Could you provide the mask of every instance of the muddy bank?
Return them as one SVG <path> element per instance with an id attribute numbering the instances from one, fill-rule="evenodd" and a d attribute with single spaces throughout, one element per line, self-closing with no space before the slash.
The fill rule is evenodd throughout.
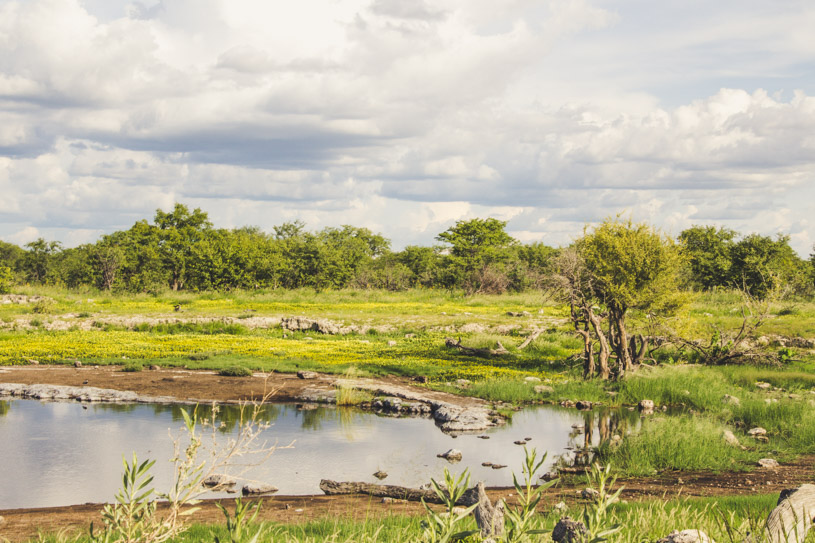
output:
<path id="1" fill-rule="evenodd" d="M 335 403 L 338 386 L 351 387 L 369 391 L 376 395 L 400 400 L 387 402 L 388 409 L 410 414 L 429 414 L 444 432 L 476 432 L 505 422 L 502 417 L 492 411 L 487 403 L 480 399 L 463 397 L 418 387 L 403 379 L 357 379 L 352 381 L 331 375 L 303 372 L 299 375 L 275 373 L 254 375 L 250 377 L 223 377 L 212 371 L 173 369 L 157 369 L 138 372 L 122 372 L 121 368 L 110 366 L 6 366 L 0 369 L 0 397 L 12 397 L 48 400 L 67 400 L 107 402 L 166 403 L 230 403 L 264 399 L 274 402 Z"/>

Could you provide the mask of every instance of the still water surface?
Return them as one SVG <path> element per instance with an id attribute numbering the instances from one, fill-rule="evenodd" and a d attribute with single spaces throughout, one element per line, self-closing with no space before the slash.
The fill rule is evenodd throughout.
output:
<path id="1" fill-rule="evenodd" d="M 482 480 L 489 486 L 511 486 L 513 469 L 519 472 L 524 449 L 512 442 L 530 437 L 529 446 L 549 452 L 548 466 L 570 447 L 584 445 L 585 437 L 572 426 L 581 426 L 601 415 L 551 407 L 530 408 L 516 413 L 508 424 L 484 432 L 491 439 L 480 439 L 475 435 L 450 436 L 441 432 L 429 418 L 396 418 L 348 408 L 323 407 L 302 411 L 294 405 L 268 405 L 263 415 L 271 425 L 263 434 L 267 442 L 294 446 L 276 450 L 264 463 L 253 468 L 246 477 L 278 486 L 281 494 L 319 494 L 319 479 L 378 482 L 372 474 L 380 469 L 390 474 L 382 483 L 416 487 L 442 475 L 444 466 L 457 473 L 469 468 L 473 481 Z M 153 469 L 156 489 L 168 489 L 171 476 L 172 441 L 168 431 L 177 433 L 183 425 L 178 406 L 93 404 L 17 400 L 0 402 L 0 509 L 53 506 L 111 501 L 120 485 L 123 455 L 130 459 L 134 450 L 139 459 L 157 459 Z M 235 409 L 224 407 L 222 413 L 226 425 L 219 433 L 220 440 L 235 434 Z M 435 456 L 453 447 L 463 452 L 463 460 L 454 466 Z M 497 471 L 480 465 L 486 461 L 510 466 Z M 590 441 L 596 442 L 599 436 L 589 429 Z"/>

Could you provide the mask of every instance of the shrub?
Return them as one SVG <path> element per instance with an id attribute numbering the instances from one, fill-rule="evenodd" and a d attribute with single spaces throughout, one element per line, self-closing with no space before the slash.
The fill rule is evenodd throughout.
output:
<path id="1" fill-rule="evenodd" d="M 253 374 L 252 370 L 246 367 L 242 366 L 232 366 L 220 370 L 218 373 L 220 376 L 237 377 L 243 377 L 250 376 Z"/>
<path id="2" fill-rule="evenodd" d="M 0 266 L 0 294 L 4 294 L 10 292 L 10 289 L 13 284 L 13 276 L 9 267 L 5 266 Z"/>
<path id="3" fill-rule="evenodd" d="M 141 372 L 143 369 L 143 364 L 140 362 L 128 362 L 122 369 L 123 372 Z"/>

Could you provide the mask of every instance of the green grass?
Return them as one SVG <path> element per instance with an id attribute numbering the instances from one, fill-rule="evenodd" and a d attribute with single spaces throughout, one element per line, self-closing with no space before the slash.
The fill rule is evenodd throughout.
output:
<path id="1" fill-rule="evenodd" d="M 251 376 L 253 373 L 251 369 L 244 366 L 229 366 L 218 371 L 218 375 L 222 376 L 233 377 L 244 377 Z"/>

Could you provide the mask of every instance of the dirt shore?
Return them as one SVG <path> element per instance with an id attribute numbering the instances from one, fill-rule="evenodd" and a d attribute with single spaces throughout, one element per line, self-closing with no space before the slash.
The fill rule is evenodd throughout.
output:
<path id="1" fill-rule="evenodd" d="M 125 373 L 111 367 L 22 366 L 0 368 L 0 382 L 12 383 L 86 386 L 134 392 L 152 396 L 172 396 L 181 400 L 231 402 L 261 397 L 265 391 L 274 391 L 273 401 L 297 401 L 307 389 L 317 387 L 332 388 L 337 377 L 327 375 L 305 381 L 290 374 L 278 374 L 241 378 L 222 377 L 212 372 L 171 369 Z M 636 500 L 655 497 L 736 495 L 741 494 L 774 493 L 815 480 L 815 457 L 809 455 L 775 469 L 761 469 L 748 473 L 686 473 L 665 472 L 654 477 L 629 479 L 618 483 L 624 486 L 623 499 Z M 261 517 L 265 520 L 282 523 L 301 522 L 330 516 L 360 519 L 395 514 L 420 514 L 423 510 L 419 503 L 381 503 L 380 499 L 363 496 L 276 496 L 265 499 Z M 0 537 L 15 542 L 35 537 L 39 531 L 50 532 L 64 529 L 75 533 L 86 531 L 93 520 L 99 523 L 101 504 L 85 504 L 54 508 L 0 510 Z M 570 502 L 578 501 L 581 487 L 577 478 L 571 477 L 546 492 L 543 508 L 563 500 Z M 480 404 L 478 400 L 432 392 L 412 385 L 405 379 L 391 378 L 381 380 L 385 385 L 417 388 L 426 394 L 452 401 L 464 406 Z M 195 522 L 220 522 L 222 517 L 212 501 L 206 501 L 204 507 L 192 517 Z M 512 489 L 490 489 L 493 498 L 502 497 L 513 503 Z"/>

